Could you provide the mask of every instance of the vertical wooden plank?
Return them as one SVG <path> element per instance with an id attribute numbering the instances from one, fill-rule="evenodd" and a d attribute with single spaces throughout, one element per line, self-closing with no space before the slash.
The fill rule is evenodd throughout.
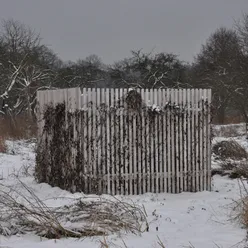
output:
<path id="1" fill-rule="evenodd" d="M 138 178 L 137 175 L 137 137 L 136 132 L 137 134 L 137 128 L 136 124 L 137 120 L 137 113 L 135 112 L 133 113 L 132 122 L 132 127 L 131 125 L 132 131 L 132 145 L 133 163 L 133 168 L 132 172 L 133 176 L 132 180 L 133 190 L 133 194 L 136 195 L 137 195 Z"/>
<path id="2" fill-rule="evenodd" d="M 96 177 L 98 185 L 98 194 L 102 194 L 103 189 L 102 188 L 103 175 L 102 170 L 102 165 L 101 160 L 103 156 L 101 143 L 102 139 L 101 124 L 101 90 L 100 88 L 96 88 L 95 90 L 96 98 L 95 110 L 96 120 L 96 149 L 97 147 L 96 152 Z"/>
<path id="3" fill-rule="evenodd" d="M 196 107 L 195 114 L 195 155 L 196 173 L 195 175 L 196 179 L 196 192 L 200 191 L 199 190 L 199 157 L 199 148 L 198 150 L 199 144 L 198 130 L 199 128 L 198 117 L 199 105 L 198 107 L 199 97 L 199 91 L 197 88 L 195 91 L 195 109 Z"/>
<path id="4" fill-rule="evenodd" d="M 164 176 L 164 183 L 163 181 L 164 186 L 163 188 L 163 192 L 168 192 L 168 178 L 169 174 L 168 157 L 168 136 L 167 127 L 168 113 L 167 104 L 168 98 L 168 94 L 166 90 L 164 89 L 162 89 L 162 105 L 164 113 L 163 112 L 162 121 L 162 128 L 163 126 L 162 133 L 162 153 L 161 151 L 162 159 L 162 165 L 164 173 L 163 178 Z"/>
<path id="5" fill-rule="evenodd" d="M 175 106 L 176 108 L 175 99 L 175 91 L 173 88 L 171 91 L 171 102 L 172 106 L 171 119 L 171 139 L 171 159 L 172 175 L 171 173 L 172 179 L 171 181 L 172 185 L 172 193 L 176 193 L 176 166 L 175 161 L 176 157 L 175 140 L 176 135 L 175 134 L 175 123 L 176 119 L 175 114 Z"/>
<path id="6" fill-rule="evenodd" d="M 120 157 L 119 153 L 120 143 L 120 114 L 119 116 L 120 107 L 119 102 L 120 98 L 119 94 L 119 90 L 117 87 L 115 90 L 115 109 L 116 107 L 115 116 L 115 121 L 114 119 L 115 125 L 115 131 L 114 129 L 115 135 L 115 142 L 116 140 L 115 147 L 115 164 L 114 162 L 116 178 L 115 180 L 116 182 L 116 194 L 120 194 Z"/>
<path id="7" fill-rule="evenodd" d="M 91 150 L 92 154 L 92 162 L 93 176 L 92 188 L 93 192 L 99 194 L 98 189 L 98 184 L 99 182 L 97 176 L 97 165 L 98 161 L 97 158 L 99 150 L 98 151 L 97 138 L 97 131 L 98 133 L 96 122 L 97 124 L 97 104 L 96 106 L 97 99 L 97 95 L 96 88 L 93 88 L 91 89 L 92 93 L 91 97 L 92 105 L 92 112 L 91 110 L 92 116 L 92 140 L 91 144 L 92 144 Z"/>
<path id="8" fill-rule="evenodd" d="M 111 114 L 110 124 L 111 128 L 110 132 L 111 134 L 110 144 L 111 150 L 111 162 L 110 166 L 111 170 L 111 187 L 112 195 L 115 195 L 116 193 L 115 189 L 116 179 L 115 166 L 116 168 L 115 159 L 115 120 L 115 89 L 111 88 L 113 89 L 110 89 L 110 105 L 112 109 Z"/>
<path id="9" fill-rule="evenodd" d="M 155 193 L 155 187 L 154 183 L 155 175 L 154 173 L 155 169 L 154 152 L 154 124 L 152 119 L 149 120 L 150 132 L 150 143 L 151 141 L 150 146 L 150 150 L 151 168 L 151 192 L 154 193 Z M 154 103 L 154 89 L 151 89 L 150 91 L 150 95 L 149 98 L 152 106 Z"/>
<path id="10" fill-rule="evenodd" d="M 77 180 L 75 186 L 75 191 L 81 191 L 82 189 L 82 169 L 81 150 L 82 152 L 81 145 L 82 136 L 81 125 L 81 92 L 80 88 L 76 88 L 75 91 L 76 96 L 75 101 L 75 108 L 76 112 L 75 117 L 75 142 L 76 156 L 75 160 L 76 164 L 75 165 L 77 174 Z M 59 99 L 59 95 L 57 95 L 58 100 Z"/>
<path id="11" fill-rule="evenodd" d="M 92 126 L 93 121 L 92 106 L 92 90 L 93 89 L 89 88 L 87 94 L 88 102 L 87 100 L 88 110 L 88 170 L 89 178 L 88 183 L 89 189 L 89 193 L 94 193 L 91 191 L 93 191 L 92 187 L 94 183 L 93 181 L 92 183 L 93 176 L 92 153 L 92 136 L 93 130 Z"/>
<path id="12" fill-rule="evenodd" d="M 141 156 L 140 160 L 141 168 L 141 174 L 140 176 L 142 180 L 142 192 L 140 193 L 144 193 L 147 192 L 146 189 L 146 175 L 147 177 L 146 170 L 146 145 L 147 147 L 146 140 L 146 131 L 145 114 L 145 109 L 142 108 L 141 113 L 141 149 Z M 145 101 L 145 90 L 143 89 L 141 89 L 141 96 L 143 101 Z"/>
<path id="13" fill-rule="evenodd" d="M 100 88 L 101 100 L 100 98 L 101 110 L 101 146 L 102 154 L 101 158 L 102 178 L 102 192 L 103 194 L 107 194 L 107 187 L 108 183 L 107 178 L 107 145 L 106 141 L 107 137 L 106 138 L 107 129 L 106 131 L 107 113 L 107 108 L 106 101 L 105 96 L 106 98 L 105 88 Z"/>
<path id="14" fill-rule="evenodd" d="M 182 192 L 184 187 L 183 188 L 184 183 L 183 179 L 184 169 L 184 158 L 183 138 L 183 131 L 184 133 L 183 124 L 183 110 L 184 106 L 183 91 L 184 90 L 180 89 L 178 91 L 178 100 L 179 108 L 180 113 L 178 119 L 179 117 L 179 123 L 178 121 L 179 129 L 178 127 L 179 131 L 179 192 Z"/>
<path id="15" fill-rule="evenodd" d="M 191 134 L 192 140 L 192 151 L 191 149 L 192 155 L 192 160 L 191 158 L 192 166 L 192 191 L 195 192 L 196 190 L 196 153 L 195 148 L 196 144 L 195 133 L 196 128 L 195 123 L 196 110 L 195 99 L 195 89 L 192 89 L 191 93 L 192 109 L 192 131 L 191 129 L 192 136 Z"/>
<path id="16" fill-rule="evenodd" d="M 154 112 L 155 110 L 155 116 L 153 125 L 154 139 L 153 138 L 154 142 L 154 174 L 155 178 L 154 183 L 155 184 L 154 187 L 155 192 L 158 193 L 159 191 L 159 183 L 160 183 L 159 179 L 160 173 L 159 175 L 158 157 L 159 144 L 158 139 L 158 114 L 156 113 L 158 105 L 158 99 L 159 101 L 158 94 L 158 90 L 156 89 L 154 89 L 153 97 L 153 101 L 155 105 L 154 108 L 155 106 Z"/>
<path id="17" fill-rule="evenodd" d="M 192 129 L 192 108 L 191 103 L 192 105 L 191 94 L 191 89 L 188 89 L 187 92 L 187 178 L 187 187 L 188 191 L 192 191 L 192 164 L 191 160 L 192 156 L 191 157 L 192 149 L 191 135 Z"/>
<path id="18" fill-rule="evenodd" d="M 128 91 L 127 89 L 123 89 L 123 107 L 125 107 L 123 110 L 123 140 L 124 144 L 123 149 L 123 156 L 124 162 L 123 160 L 124 168 L 124 194 L 127 195 L 129 194 L 129 121 L 129 112 L 126 107 L 126 104 L 125 99 L 127 95 Z"/>
<path id="19" fill-rule="evenodd" d="M 43 104 L 41 95 L 42 93 L 41 91 L 37 91 L 37 117 L 37 121 L 38 133 L 37 131 L 38 136 L 37 138 L 38 142 L 36 143 L 40 144 L 41 140 L 43 126 L 42 119 L 43 119 L 42 116 L 42 112 Z"/>
<path id="20" fill-rule="evenodd" d="M 173 138 L 172 131 L 172 127 L 171 122 L 173 117 L 172 116 L 171 109 L 173 105 L 172 98 L 172 93 L 170 89 L 167 89 L 167 94 L 166 92 L 167 100 L 167 105 L 166 122 L 166 126 L 167 130 L 166 134 L 167 138 L 167 150 L 166 148 L 167 157 L 166 155 L 167 161 L 167 167 L 168 171 L 167 176 L 167 192 L 172 193 L 172 172 L 173 174 L 172 165 L 172 136 Z"/>
<path id="21" fill-rule="evenodd" d="M 203 156 L 203 135 L 202 137 L 203 131 L 203 118 L 202 120 L 203 108 L 202 109 L 203 94 L 202 89 L 199 89 L 198 106 L 198 155 L 199 173 L 199 191 L 203 191 L 203 170 L 202 166 Z"/>
<path id="22" fill-rule="evenodd" d="M 77 113 L 78 105 L 78 89 L 80 88 L 74 88 L 73 91 L 74 97 L 72 98 L 73 102 L 73 121 L 73 129 L 74 145 L 73 143 L 74 151 L 74 170 L 77 171 L 77 139 L 78 139 L 77 132 L 77 125 L 78 125 L 76 113 Z M 74 179 L 73 192 L 76 192 L 78 186 Z"/>
<path id="23" fill-rule="evenodd" d="M 207 110 L 208 112 L 207 117 L 208 115 L 207 122 L 207 150 L 208 148 L 207 153 L 208 153 L 207 156 L 208 160 L 207 167 L 207 175 L 208 175 L 207 179 L 207 183 L 208 185 L 207 190 L 211 191 L 211 89 L 208 89 L 207 92 L 208 106 L 207 104 L 208 109 Z"/>
<path id="24" fill-rule="evenodd" d="M 106 146 L 106 159 L 107 177 L 107 193 L 110 194 L 111 194 L 110 181 L 110 161 L 111 163 L 110 155 L 111 157 L 110 151 L 111 147 L 110 146 L 110 108 L 109 95 L 110 90 L 108 89 L 106 89 L 105 96 L 105 98 L 107 110 L 106 132 L 107 139 L 105 140 L 107 141 Z"/>
<path id="25" fill-rule="evenodd" d="M 119 96 L 120 104 L 119 108 L 120 112 L 120 121 L 119 125 L 120 139 L 119 149 L 120 163 L 120 175 L 119 175 L 121 179 L 120 180 L 120 194 L 123 195 L 124 193 L 124 178 L 124 155 L 123 148 L 125 144 L 124 142 L 123 133 L 123 124 L 124 110 L 123 112 L 124 103 L 123 90 L 121 87 L 119 90 Z"/>
<path id="26" fill-rule="evenodd" d="M 78 156 L 79 154 L 77 153 L 81 150 L 80 148 L 81 136 L 80 132 L 81 132 L 80 126 L 81 128 L 80 121 L 79 110 L 81 107 L 81 103 L 80 105 L 79 99 L 81 96 L 81 92 L 79 88 L 75 88 L 74 93 L 75 93 L 74 104 L 74 108 L 75 108 L 73 117 L 74 127 L 74 139 L 75 157 L 75 171 L 77 172 L 77 176 L 75 178 L 73 191 L 75 192 L 79 190 L 81 190 L 80 180 L 81 178 L 81 170 L 80 166 L 81 164 L 79 161 Z M 59 95 L 56 96 L 57 100 L 56 100 L 58 103 Z"/>
<path id="27" fill-rule="evenodd" d="M 188 108 L 187 95 L 187 91 L 185 88 L 183 91 L 183 104 L 184 108 L 183 121 L 183 156 L 184 163 L 183 180 L 183 189 L 184 191 L 188 191 L 187 182 L 188 178 L 187 177 L 187 157 L 187 149 L 188 151 L 187 142 L 187 135 L 188 129 L 187 131 L 187 126 L 188 116 L 187 118 L 188 112 Z"/>
<path id="28" fill-rule="evenodd" d="M 207 167 L 207 149 L 206 151 L 207 145 L 207 128 L 206 109 L 205 102 L 206 104 L 207 94 L 207 90 L 204 89 L 203 92 L 202 110 L 202 123 L 203 121 L 202 128 L 202 134 L 203 138 L 202 142 L 203 152 L 202 164 L 203 176 L 203 190 L 207 190 L 207 183 L 206 179 Z"/>
<path id="29" fill-rule="evenodd" d="M 141 117 L 142 113 L 142 109 L 139 109 L 138 114 L 137 112 L 136 123 L 136 144 L 137 158 L 136 162 L 137 170 L 137 194 L 141 194 L 142 192 L 142 187 L 141 172 L 141 168 L 142 164 L 141 155 L 142 146 L 141 142 L 142 136 L 141 130 L 142 126 L 142 121 Z M 140 95 L 142 100 L 143 100 L 141 92 L 141 90 L 140 88 L 137 90 Z"/>
<path id="30" fill-rule="evenodd" d="M 87 93 L 85 88 L 83 88 L 82 91 L 82 103 L 81 108 L 83 111 L 82 120 L 81 122 L 83 135 L 82 140 L 82 144 L 81 144 L 83 151 L 83 185 L 84 193 L 87 194 L 88 189 L 87 176 L 88 172 L 87 167 L 88 160 L 87 162 L 87 108 L 86 103 L 87 105 L 87 100 L 86 95 Z"/>
<path id="31" fill-rule="evenodd" d="M 73 131 L 72 129 L 73 135 L 73 146 L 72 144 L 73 152 L 73 170 L 76 171 L 77 165 L 76 159 L 77 151 L 77 135 L 76 126 L 77 122 L 76 121 L 76 117 L 77 101 L 77 88 L 73 88 L 72 90 L 71 88 L 71 96 L 72 106 L 72 110 L 73 116 L 72 114 L 73 121 L 72 119 L 73 127 Z M 77 185 L 76 184 L 74 178 L 72 181 L 72 192 L 76 192 Z M 55 96 L 55 100 L 56 102 L 56 98 Z"/>
<path id="32" fill-rule="evenodd" d="M 175 133 L 175 168 L 175 172 L 176 188 L 175 192 L 178 193 L 180 192 L 179 185 L 180 187 L 180 182 L 179 161 L 179 155 L 180 157 L 179 150 L 179 131 L 180 131 L 179 128 L 180 127 L 179 123 L 178 108 L 179 110 L 178 101 L 178 91 L 179 90 L 175 89 L 175 123 L 174 121 L 175 127 L 174 131 Z"/>
<path id="33" fill-rule="evenodd" d="M 163 124 L 164 110 L 162 109 L 163 105 L 162 106 L 163 97 L 163 93 L 162 89 L 159 89 L 158 92 L 158 105 L 160 109 L 160 112 L 158 116 L 158 124 L 157 133 L 159 148 L 157 152 L 158 152 L 158 163 L 159 181 L 159 192 L 164 192 L 164 174 L 163 155 Z"/>
<path id="34" fill-rule="evenodd" d="M 116 165 L 115 164 L 115 127 L 115 89 L 111 88 L 110 91 L 110 98 L 111 114 L 110 124 L 111 128 L 110 131 L 111 135 L 110 142 L 111 152 L 110 150 L 111 156 L 111 162 L 110 166 L 111 170 L 111 189 L 112 193 L 110 194 L 114 195 L 116 194 L 115 189 L 116 176 L 115 169 Z"/>
<path id="35" fill-rule="evenodd" d="M 133 155 L 132 138 L 132 120 L 133 122 L 132 116 L 132 112 L 129 108 L 127 113 L 128 115 L 128 132 L 129 148 L 129 155 L 128 159 L 129 169 L 128 168 L 129 174 L 129 190 L 128 194 L 133 194 L 133 187 L 132 183 L 133 175 L 132 177 L 133 169 L 133 163 L 132 165 Z"/>
<path id="36" fill-rule="evenodd" d="M 146 176 L 147 192 L 152 192 L 151 185 L 151 161 L 150 157 L 151 149 L 150 145 L 151 139 L 150 125 L 149 116 L 146 111 L 145 115 L 146 137 L 145 142 L 146 144 L 145 148 L 147 149 L 145 151 L 146 155 Z M 149 89 L 145 89 L 145 103 L 148 104 L 150 100 L 150 91 Z"/>
<path id="37" fill-rule="evenodd" d="M 71 89 L 67 89 L 67 110 L 66 112 L 68 124 L 68 132 L 69 134 L 68 141 L 71 152 L 70 157 L 70 170 L 74 170 L 74 159 L 75 151 L 73 145 L 73 138 L 74 140 L 73 133 L 73 127 L 74 125 L 72 123 L 72 131 L 70 127 L 71 122 L 73 122 L 72 117 L 70 115 L 73 111 L 72 101 L 73 95 Z M 71 185 L 72 186 L 74 185 L 73 180 L 72 178 Z M 73 193 L 73 189 L 71 186 L 70 189 Z"/>

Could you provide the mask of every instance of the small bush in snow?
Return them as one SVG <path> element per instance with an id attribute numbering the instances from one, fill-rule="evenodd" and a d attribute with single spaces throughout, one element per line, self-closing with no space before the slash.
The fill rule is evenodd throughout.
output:
<path id="1" fill-rule="evenodd" d="M 217 158 L 222 160 L 224 161 L 227 159 L 240 160 L 247 159 L 248 157 L 248 155 L 245 149 L 238 143 L 235 141 L 231 140 L 229 141 L 222 141 L 217 143 L 213 146 L 212 150 L 214 154 Z"/>

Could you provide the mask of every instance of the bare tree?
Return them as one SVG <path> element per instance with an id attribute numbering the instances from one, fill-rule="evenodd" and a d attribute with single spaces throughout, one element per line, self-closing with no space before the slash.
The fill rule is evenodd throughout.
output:
<path id="1" fill-rule="evenodd" d="M 21 55 L 29 53 L 27 52 L 32 52 L 33 49 L 40 46 L 40 43 L 41 39 L 39 34 L 38 34 L 33 30 L 29 27 L 23 24 L 18 21 L 11 19 L 7 19 L 9 20 L 3 20 L 2 23 L 2 27 L 0 35 L 2 43 L 6 44 L 8 51 L 11 55 Z"/>
<path id="2" fill-rule="evenodd" d="M 10 61 L 9 77 L 9 81 L 5 90 L 0 96 L 4 101 L 5 99 L 6 104 L 4 106 L 5 110 L 12 114 L 17 115 L 23 111 L 27 112 L 30 117 L 33 112 L 35 106 L 36 100 L 36 94 L 37 90 L 42 89 L 51 88 L 51 83 L 50 81 L 52 74 L 51 70 L 42 68 L 34 64 L 28 64 L 24 59 L 17 65 Z M 11 102 L 11 107 L 8 103 L 6 102 Z"/>
<path id="3" fill-rule="evenodd" d="M 242 47 L 244 52 L 248 55 L 248 14 L 243 14 L 243 18 L 242 19 L 235 22 L 235 27 L 237 31 L 239 37 L 240 43 Z"/>
<path id="4" fill-rule="evenodd" d="M 239 78 L 240 65 L 239 61 L 242 56 L 242 53 L 237 34 L 234 30 L 224 28 L 220 28 L 210 36 L 206 43 L 202 47 L 200 52 L 195 60 L 194 66 L 194 70 L 198 87 L 209 87 L 213 89 L 213 97 L 214 95 L 213 104 L 214 104 L 219 123 L 223 123 L 225 118 L 225 114 L 228 107 L 232 106 L 232 102 L 235 98 L 234 90 L 236 89 L 239 83 L 238 76 Z"/>
<path id="5" fill-rule="evenodd" d="M 128 59 L 121 61 L 110 68 L 110 74 L 114 81 L 115 82 L 131 86 L 143 87 L 152 88 L 181 87 L 186 85 L 186 82 L 184 82 L 184 75 L 185 67 L 183 63 L 179 60 L 178 60 L 176 55 L 172 54 L 165 53 L 161 53 L 153 55 L 152 53 L 143 53 L 141 49 L 137 51 L 132 51 L 132 57 Z"/>
<path id="6" fill-rule="evenodd" d="M 0 58 L 0 72 L 1 76 L 0 93 L 0 99 L 2 103 L 2 113 L 18 115 L 24 111 L 31 115 L 34 109 L 36 91 L 41 88 L 45 88 L 50 87 L 52 74 L 51 69 L 56 62 L 58 61 L 56 56 L 45 46 L 40 44 L 41 40 L 39 34 L 36 34 L 34 30 L 17 21 L 10 19 L 2 22 L 2 26 L 0 34 L 0 52 L 2 56 Z"/>

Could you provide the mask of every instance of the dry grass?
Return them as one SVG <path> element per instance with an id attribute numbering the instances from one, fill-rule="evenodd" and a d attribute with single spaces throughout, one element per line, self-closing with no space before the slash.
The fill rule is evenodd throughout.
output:
<path id="1" fill-rule="evenodd" d="M 6 153 L 7 152 L 7 148 L 5 140 L 5 138 L 0 136 L 0 153 Z"/>
<path id="2" fill-rule="evenodd" d="M 233 214 L 233 219 L 241 224 L 246 228 L 248 228 L 248 190 L 243 181 L 241 180 L 239 180 L 240 192 L 240 200 L 236 201 L 234 201 Z"/>
<path id="3" fill-rule="evenodd" d="M 158 241 L 157 242 L 158 246 L 162 248 L 166 248 L 165 244 L 162 242 L 159 236 L 157 236 Z"/>
<path id="4" fill-rule="evenodd" d="M 217 156 L 218 159 L 220 159 L 224 161 L 228 159 L 239 160 L 247 159 L 248 157 L 248 155 L 245 149 L 237 142 L 233 140 L 229 140 L 231 141 L 222 141 L 215 144 L 212 149 L 213 153 Z"/>
<path id="5" fill-rule="evenodd" d="M 248 176 L 248 162 L 246 161 L 242 162 L 241 162 L 237 164 L 236 165 L 233 169 L 231 173 L 230 174 L 230 178 L 246 178 L 247 180 Z"/>
<path id="6" fill-rule="evenodd" d="M 0 137 L 2 137 L 2 139 L 12 139 L 16 140 L 21 139 L 28 139 L 36 137 L 36 135 L 37 129 L 35 120 L 26 116 L 27 115 L 24 115 L 13 118 L 11 117 L 0 117 Z"/>
<path id="7" fill-rule="evenodd" d="M 223 160 L 223 162 L 222 160 L 220 164 L 219 164 L 222 170 L 224 171 L 228 171 L 236 169 L 239 164 L 239 163 L 228 160 Z"/>
<path id="8" fill-rule="evenodd" d="M 2 235 L 14 235 L 18 233 L 24 233 L 33 232 L 43 237 L 57 239 L 64 237 L 72 237 L 76 238 L 96 236 L 106 236 L 112 233 L 124 231 L 136 234 L 140 233 L 146 230 L 148 224 L 146 220 L 146 215 L 144 210 L 138 206 L 121 201 L 113 197 L 105 199 L 98 198 L 94 200 L 86 198 L 79 199 L 73 204 L 58 208 L 49 208 L 44 202 L 40 200 L 28 186 L 20 182 L 20 186 L 17 190 L 13 188 L 0 185 L 0 231 Z M 67 226 L 68 221 L 71 225 Z"/>

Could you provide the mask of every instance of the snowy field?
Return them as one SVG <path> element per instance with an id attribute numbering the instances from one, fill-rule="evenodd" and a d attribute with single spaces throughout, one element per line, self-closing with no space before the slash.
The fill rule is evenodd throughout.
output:
<path id="1" fill-rule="evenodd" d="M 139 196 L 118 196 L 118 198 L 127 202 L 133 202 L 145 207 L 150 225 L 149 231 L 139 235 L 120 233 L 106 237 L 109 247 L 148 248 L 162 247 L 157 243 L 159 238 L 167 248 L 187 247 L 204 248 L 219 247 L 223 248 L 240 247 L 245 247 L 246 230 L 242 228 L 239 224 L 233 221 L 232 217 L 233 200 L 239 199 L 239 184 L 237 180 L 232 180 L 226 177 L 213 176 L 213 188 L 212 192 L 191 193 L 184 193 L 175 195 L 162 193 L 160 194 L 147 194 Z M 36 195 L 50 207 L 57 207 L 67 205 L 84 195 L 79 193 L 73 194 L 58 188 L 53 188 L 46 184 L 37 184 L 34 179 L 33 174 L 35 162 L 35 146 L 32 142 L 16 141 L 8 141 L 9 150 L 7 154 L 0 154 L 0 170 L 1 184 L 11 186 L 16 188 L 20 187 L 20 180 L 31 188 Z M 75 239 L 71 238 L 56 240 L 48 240 L 30 233 L 25 235 L 15 235 L 10 237 L 0 236 L 0 247 L 19 248 L 88 248 L 101 247 L 100 241 L 104 237 L 99 237 L 80 239 Z M 234 139 L 248 148 L 248 143 L 243 135 Z M 218 137 L 213 141 L 224 139 L 223 137 Z M 213 166 L 218 166 L 215 161 Z"/>

